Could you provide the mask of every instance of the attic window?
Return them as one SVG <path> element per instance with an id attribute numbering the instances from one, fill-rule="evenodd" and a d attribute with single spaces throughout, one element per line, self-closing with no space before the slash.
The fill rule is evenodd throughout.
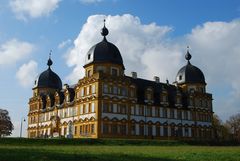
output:
<path id="1" fill-rule="evenodd" d="M 88 54 L 88 60 L 90 60 L 91 56 L 91 54 Z"/>
<path id="2" fill-rule="evenodd" d="M 182 75 L 180 75 L 179 78 L 179 80 L 182 80 Z"/>

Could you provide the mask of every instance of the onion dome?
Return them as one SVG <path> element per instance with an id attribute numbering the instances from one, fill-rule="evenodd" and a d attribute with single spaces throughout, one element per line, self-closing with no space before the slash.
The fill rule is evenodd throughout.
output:
<path id="1" fill-rule="evenodd" d="M 109 33 L 109 32 L 105 25 L 105 19 L 104 22 L 104 27 L 102 28 L 101 35 L 104 37 L 102 41 L 98 43 L 91 47 L 89 51 L 88 51 L 85 59 L 85 63 L 84 67 L 90 64 L 95 63 L 112 63 L 122 65 L 123 69 L 124 68 L 123 61 L 122 57 L 118 48 L 113 44 L 107 41 L 106 37 Z"/>
<path id="2" fill-rule="evenodd" d="M 60 89 L 58 90 L 62 89 L 62 82 L 60 78 L 56 73 L 51 70 L 51 66 L 53 63 L 50 56 L 49 55 L 48 63 L 47 61 L 48 69 L 43 72 L 36 78 L 34 88 L 47 88 Z M 51 56 L 51 53 L 50 54 Z"/>
<path id="3" fill-rule="evenodd" d="M 191 53 L 190 55 L 189 50 L 187 50 L 187 52 L 185 56 L 185 59 L 188 61 L 187 65 L 183 66 L 178 72 L 176 78 L 177 85 L 178 84 L 193 83 L 197 83 L 206 84 L 204 75 L 202 71 L 197 67 L 193 65 L 190 62 L 191 57 L 192 59 Z"/>

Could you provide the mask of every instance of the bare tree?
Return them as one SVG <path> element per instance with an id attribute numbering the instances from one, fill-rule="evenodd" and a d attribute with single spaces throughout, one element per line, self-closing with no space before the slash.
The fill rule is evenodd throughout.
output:
<path id="1" fill-rule="evenodd" d="M 11 119 L 7 110 L 0 109 L 0 138 L 4 136 L 8 136 L 12 134 L 12 129 L 13 131 L 14 127 L 11 121 Z"/>
<path id="2" fill-rule="evenodd" d="M 227 123 L 228 125 L 231 129 L 231 133 L 232 133 L 234 138 L 239 141 L 240 141 L 240 113 L 233 115 L 229 118 L 230 119 L 226 121 L 226 125 Z"/>
<path id="3" fill-rule="evenodd" d="M 215 113 L 213 116 L 213 124 L 214 136 L 216 141 L 229 141 L 231 139 L 230 132 L 230 128 L 228 124 L 222 122 L 222 121 Z"/>

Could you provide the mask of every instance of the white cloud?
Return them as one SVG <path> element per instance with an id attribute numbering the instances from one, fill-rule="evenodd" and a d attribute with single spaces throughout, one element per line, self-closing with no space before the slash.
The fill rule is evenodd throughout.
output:
<path id="1" fill-rule="evenodd" d="M 51 13 L 57 8 L 59 3 L 62 0 L 10 0 L 10 6 L 12 10 L 16 15 L 16 16 L 18 19 L 27 20 L 27 18 L 36 18 L 44 16 L 48 16 Z"/>
<path id="2" fill-rule="evenodd" d="M 13 39 L 6 42 L 0 46 L 0 68 L 2 64 L 3 65 L 9 65 L 13 64 L 22 59 L 28 56 L 33 51 L 34 47 L 31 43 L 20 41 L 16 39 Z"/>
<path id="3" fill-rule="evenodd" d="M 31 60 L 27 63 L 22 65 L 19 69 L 16 74 L 16 78 L 18 79 L 20 84 L 24 87 L 31 87 L 33 84 L 34 80 L 37 75 L 37 68 L 38 64 L 35 61 Z"/>
<path id="4" fill-rule="evenodd" d="M 203 71 L 207 80 L 208 87 L 215 88 L 225 96 L 225 98 L 215 98 L 216 105 L 215 110 L 221 117 L 225 119 L 230 115 L 236 112 L 239 112 L 238 107 L 240 103 L 239 99 L 240 97 L 240 76 L 237 72 L 240 68 L 240 37 L 237 35 L 240 35 L 240 20 L 235 20 L 230 22 L 209 22 L 205 23 L 201 26 L 198 26 L 192 30 L 192 31 L 187 37 L 187 41 L 191 46 L 193 50 L 193 58 L 194 63 L 200 67 Z M 226 90 L 227 85 L 230 89 Z M 214 98 L 214 92 L 213 95 Z"/>
<path id="5" fill-rule="evenodd" d="M 119 49 L 121 53 L 128 73 L 132 71 L 137 71 L 138 73 L 142 73 L 142 76 L 146 76 L 152 80 L 153 75 L 159 75 L 163 78 L 170 77 L 170 73 L 166 72 L 166 70 L 162 68 L 153 68 L 153 64 L 161 64 L 167 66 L 166 62 L 171 61 L 177 62 L 173 65 L 177 67 L 180 65 L 178 59 L 181 53 L 176 51 L 177 45 L 173 48 L 169 48 L 168 44 L 161 43 L 165 38 L 166 35 L 172 30 L 171 27 L 165 26 L 160 27 L 153 23 L 146 25 L 141 24 L 139 18 L 128 14 L 126 14 L 122 16 L 110 16 L 98 15 L 90 16 L 87 21 L 83 27 L 80 33 L 74 42 L 74 47 L 68 52 L 67 56 L 67 63 L 70 67 L 74 66 L 75 67 L 72 73 L 67 77 L 71 82 L 75 82 L 84 75 L 84 71 L 82 66 L 84 65 L 85 56 L 90 47 L 102 40 L 102 36 L 100 34 L 100 30 L 103 26 L 103 19 L 106 18 L 106 25 L 110 32 L 107 39 L 115 44 Z M 154 55 L 155 55 L 160 58 L 165 58 L 160 60 L 154 59 Z M 151 60 L 155 62 L 149 64 L 148 60 Z M 151 58 L 147 60 L 146 57 Z M 171 74 L 175 75 L 175 72 Z M 135 65 L 138 64 L 138 67 Z M 167 53 L 164 51 L 168 51 Z"/>
<path id="6" fill-rule="evenodd" d="M 98 3 L 104 1 L 102 0 L 78 0 L 82 3 L 87 4 L 93 4 Z"/>
<path id="7" fill-rule="evenodd" d="M 100 31 L 103 25 L 103 19 L 106 18 L 106 25 L 110 32 L 107 39 L 118 47 L 122 55 L 127 75 L 132 71 L 137 71 L 140 76 L 148 79 L 152 79 L 154 75 L 160 76 L 161 81 L 165 82 L 165 78 L 169 78 L 170 82 L 174 81 L 176 74 L 181 67 L 186 64 L 184 57 L 186 50 L 186 46 L 189 45 L 192 56 L 191 63 L 197 66 L 204 72 L 208 86 L 212 91 L 215 104 L 214 111 L 224 119 L 235 112 L 239 112 L 238 107 L 240 103 L 239 99 L 240 95 L 240 76 L 237 72 L 240 67 L 240 20 L 234 20 L 230 22 L 207 22 L 200 26 L 193 28 L 191 32 L 177 39 L 172 39 L 168 33 L 172 32 L 172 28 L 168 26 L 159 26 L 154 23 L 148 24 L 142 24 L 139 18 L 128 14 L 120 16 L 114 16 L 96 15 L 90 16 L 82 28 L 79 35 L 74 42 L 74 47 L 70 49 L 66 55 L 67 66 L 74 67 L 72 72 L 66 79 L 75 84 L 79 78 L 84 77 L 84 72 L 83 67 L 86 53 L 94 44 L 100 42 L 102 38 Z M 221 99 L 223 95 L 225 98 Z"/>
<path id="8" fill-rule="evenodd" d="M 58 49 L 60 49 L 64 48 L 68 45 L 71 44 L 72 40 L 71 42 L 71 39 L 66 39 L 68 40 L 63 41 L 58 45 Z"/>

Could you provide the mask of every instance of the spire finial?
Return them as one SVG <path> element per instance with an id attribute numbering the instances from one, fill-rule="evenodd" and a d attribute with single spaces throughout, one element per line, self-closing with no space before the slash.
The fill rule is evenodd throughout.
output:
<path id="1" fill-rule="evenodd" d="M 192 56 L 191 55 L 189 51 L 189 46 L 187 46 L 187 54 L 186 52 L 185 58 L 188 62 L 189 64 L 190 62 L 190 60 Z"/>
<path id="2" fill-rule="evenodd" d="M 106 20 L 104 18 L 104 27 L 102 28 L 101 35 L 104 36 L 104 40 L 106 40 L 106 36 L 107 36 L 109 32 L 105 25 Z"/>
<path id="3" fill-rule="evenodd" d="M 49 67 L 50 69 L 50 67 L 53 63 L 51 59 L 52 50 L 50 50 L 49 57 L 47 64 Z"/>

